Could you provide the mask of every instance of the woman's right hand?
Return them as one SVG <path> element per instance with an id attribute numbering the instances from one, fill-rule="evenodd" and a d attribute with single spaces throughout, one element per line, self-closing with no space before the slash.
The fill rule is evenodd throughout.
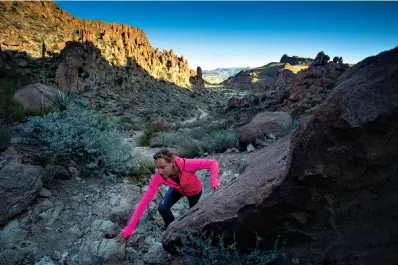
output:
<path id="1" fill-rule="evenodd" d="M 129 237 L 124 237 L 123 235 L 119 234 L 115 239 L 117 245 L 120 246 L 127 242 L 127 241 Z"/>

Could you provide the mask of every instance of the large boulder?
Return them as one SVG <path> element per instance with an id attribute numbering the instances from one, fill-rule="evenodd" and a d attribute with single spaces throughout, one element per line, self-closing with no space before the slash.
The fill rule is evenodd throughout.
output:
<path id="1" fill-rule="evenodd" d="M 265 227 L 272 224 L 267 224 L 267 219 L 271 218 L 270 212 L 265 211 L 261 215 L 257 208 L 261 206 L 262 202 L 272 194 L 272 188 L 280 185 L 286 176 L 287 160 L 290 144 L 290 136 L 286 136 L 267 148 L 255 153 L 251 158 L 248 158 L 249 162 L 246 166 L 245 170 L 237 180 L 225 188 L 218 191 L 206 199 L 200 202 L 187 214 L 173 222 L 164 233 L 163 238 L 163 244 L 165 249 L 173 253 L 175 250 L 174 246 L 179 244 L 182 236 L 188 234 L 200 234 L 211 231 L 224 233 L 226 242 L 230 242 L 233 237 L 233 233 L 238 233 L 239 238 L 247 232 L 260 226 Z M 252 214 L 258 215 L 254 219 Z M 272 209 L 272 204 L 268 206 Z"/>
<path id="2" fill-rule="evenodd" d="M 54 93 L 57 89 L 54 87 L 49 86 L 39 83 L 34 84 L 30 84 L 20 89 L 15 92 L 14 97 L 17 100 L 22 104 L 24 108 L 39 108 L 43 106 L 47 106 L 51 105 L 50 99 L 54 97 Z"/>
<path id="3" fill-rule="evenodd" d="M 266 133 L 271 133 L 281 135 L 287 134 L 288 130 L 291 128 L 293 120 L 289 113 L 285 112 L 261 112 L 256 115 L 251 121 L 251 122 L 239 128 L 239 134 L 240 132 L 239 141 L 239 146 L 241 150 L 244 150 L 249 143 L 254 143 L 256 139 L 262 139 Z"/>
<path id="4" fill-rule="evenodd" d="M 25 164 L 11 164 L 0 171 L 0 225 L 3 225 L 9 221 L 12 217 L 26 209 L 37 196 L 42 186 L 41 178 L 43 174 L 43 167 Z"/>
<path id="5" fill-rule="evenodd" d="M 276 142 L 268 148 L 255 153 L 252 158 L 248 160 L 246 168 L 238 180 L 197 205 L 187 214 L 170 225 L 163 235 L 163 245 L 169 251 L 174 252 L 183 235 L 213 233 L 217 235 L 224 235 L 225 243 L 232 243 L 235 239 L 239 248 L 247 249 L 255 245 L 257 235 L 263 238 L 261 247 L 272 248 L 277 238 L 287 241 L 286 247 L 294 246 L 300 260 L 311 259 L 322 260 L 331 264 L 354 263 L 359 260 L 361 264 L 395 264 L 398 242 L 394 239 L 398 232 L 396 220 L 398 192 L 398 133 L 397 129 L 398 109 L 398 47 L 392 50 L 364 60 L 353 68 L 350 77 L 342 81 L 328 99 L 309 117 L 302 122 L 295 133 Z"/>

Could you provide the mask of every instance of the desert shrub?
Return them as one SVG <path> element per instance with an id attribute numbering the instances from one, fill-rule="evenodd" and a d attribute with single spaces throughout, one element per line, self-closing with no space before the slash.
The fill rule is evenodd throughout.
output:
<path id="1" fill-rule="evenodd" d="M 186 138 L 187 138 L 186 135 L 183 134 L 178 132 L 171 132 L 173 133 L 167 132 L 162 132 L 164 133 L 159 133 L 159 143 L 161 146 L 168 147 L 174 147 L 176 146 L 182 141 Z"/>
<path id="2" fill-rule="evenodd" d="M 237 147 L 239 134 L 235 131 L 219 131 L 221 132 L 216 132 L 209 136 L 206 141 L 206 145 L 205 150 L 210 153 L 216 152 L 219 153 L 225 152 L 227 149 Z"/>
<path id="3" fill-rule="evenodd" d="M 75 96 L 72 92 L 68 91 L 62 91 L 57 89 L 53 89 L 50 95 L 44 94 L 52 106 L 59 111 L 63 111 L 68 109 L 69 108 L 73 105 Z"/>
<path id="4" fill-rule="evenodd" d="M 279 258 L 281 250 L 276 249 L 277 241 L 273 250 L 265 251 L 261 251 L 259 248 L 259 243 L 262 238 L 257 237 L 256 247 L 248 253 L 242 253 L 238 251 L 236 241 L 232 244 L 225 244 L 222 236 L 216 237 L 212 235 L 209 236 L 188 234 L 181 237 L 182 245 L 178 250 L 178 252 L 184 255 L 184 258 L 187 264 L 196 265 L 205 265 L 209 264 L 216 265 L 222 265 L 226 264 L 233 265 L 242 265 L 260 264 L 264 265 L 273 263 Z"/>
<path id="5" fill-rule="evenodd" d="M 113 130 L 110 121 L 103 116 L 91 110 L 76 105 L 75 107 L 62 112 L 54 112 L 42 117 L 31 117 L 26 119 L 24 123 L 15 126 L 15 129 L 22 134 L 26 134 L 40 141 L 43 145 L 49 158 L 56 157 L 64 158 L 71 157 L 77 157 L 87 165 L 87 167 L 95 171 L 107 171 L 119 173 L 125 173 L 138 165 L 138 161 L 130 154 L 135 142 L 123 139 L 117 131 Z"/>
<path id="6" fill-rule="evenodd" d="M 176 150 L 177 155 L 188 158 L 192 158 L 202 156 L 205 152 L 203 146 L 203 145 L 200 141 L 192 139 L 183 139 L 179 144 L 177 151 Z"/>
<path id="7" fill-rule="evenodd" d="M 150 174 L 153 174 L 155 171 L 155 167 L 153 159 L 151 156 L 145 155 L 138 149 L 135 149 L 134 153 L 134 157 L 139 161 L 139 165 L 131 170 L 129 174 L 132 177 L 137 181 L 141 183 L 145 182 Z"/>
<path id="8" fill-rule="evenodd" d="M 237 147 L 238 139 L 238 132 L 234 131 L 227 131 L 229 130 L 222 131 L 206 132 L 206 129 L 202 128 L 194 128 L 192 129 L 186 129 L 182 131 L 175 133 L 162 133 L 159 135 L 160 141 L 161 146 L 169 147 L 173 147 L 177 146 L 177 153 L 182 156 L 191 158 L 201 156 L 207 153 L 219 153 L 224 152 L 228 149 Z"/>
<path id="9" fill-rule="evenodd" d="M 137 139 L 137 146 L 149 146 L 150 142 L 150 141 L 154 135 L 154 133 L 152 129 L 148 126 L 146 126 L 142 135 L 140 135 Z"/>
<path id="10" fill-rule="evenodd" d="M 203 139 L 206 135 L 208 133 L 204 127 L 195 127 L 188 131 L 189 137 L 199 140 Z"/>

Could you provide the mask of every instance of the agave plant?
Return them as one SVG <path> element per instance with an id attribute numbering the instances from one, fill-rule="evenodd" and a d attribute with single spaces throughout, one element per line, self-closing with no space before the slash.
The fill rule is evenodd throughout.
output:
<path id="1" fill-rule="evenodd" d="M 73 103 L 74 99 L 74 95 L 72 92 L 68 91 L 65 92 L 57 89 L 53 89 L 51 94 L 44 94 L 49 103 L 60 111 L 63 111 L 68 109 Z"/>

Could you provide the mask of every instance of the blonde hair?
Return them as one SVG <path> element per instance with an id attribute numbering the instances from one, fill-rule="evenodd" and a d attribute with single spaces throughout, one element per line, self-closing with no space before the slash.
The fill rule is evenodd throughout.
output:
<path id="1" fill-rule="evenodd" d="M 174 159 L 174 154 L 170 151 L 167 149 L 162 149 L 160 150 L 154 154 L 153 158 L 155 161 L 162 158 L 165 160 L 169 163 L 171 163 Z"/>

